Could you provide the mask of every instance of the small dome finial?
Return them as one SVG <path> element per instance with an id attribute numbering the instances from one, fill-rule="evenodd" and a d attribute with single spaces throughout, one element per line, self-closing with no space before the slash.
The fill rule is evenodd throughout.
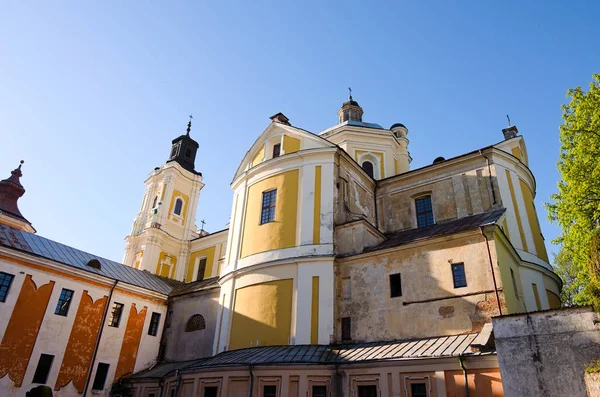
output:
<path id="1" fill-rule="evenodd" d="M 22 164 L 24 164 L 24 160 L 20 160 L 20 163 L 17 169 L 20 170 L 21 168 Z"/>
<path id="2" fill-rule="evenodd" d="M 189 119 L 190 119 L 187 125 L 186 135 L 189 136 L 191 129 L 192 122 L 193 116 L 191 115 L 189 115 Z"/>

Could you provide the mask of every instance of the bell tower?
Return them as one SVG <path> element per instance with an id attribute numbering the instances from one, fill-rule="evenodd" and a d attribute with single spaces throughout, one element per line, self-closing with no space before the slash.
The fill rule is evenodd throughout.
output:
<path id="1" fill-rule="evenodd" d="M 195 170 L 195 160 L 199 144 L 190 137 L 192 116 L 190 117 L 185 134 L 173 139 L 169 157 L 164 165 L 153 170 L 145 182 L 146 188 L 140 211 L 134 221 L 131 233 L 125 238 L 126 244 L 123 264 L 174 279 L 183 280 L 190 249 L 190 240 L 198 237 L 195 219 L 200 191 L 203 187 L 202 174 Z"/>

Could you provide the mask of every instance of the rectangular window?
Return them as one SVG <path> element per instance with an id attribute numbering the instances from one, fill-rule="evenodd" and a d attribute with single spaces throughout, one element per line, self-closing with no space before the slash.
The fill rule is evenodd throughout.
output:
<path id="1" fill-rule="evenodd" d="M 398 297 L 402 296 L 401 279 L 401 275 L 402 274 L 399 273 L 395 274 L 391 274 L 389 275 L 390 287 L 390 295 L 393 299 L 393 297 Z"/>
<path id="2" fill-rule="evenodd" d="M 426 196 L 416 199 L 415 202 L 418 228 L 434 225 L 434 220 L 432 207 L 431 196 Z"/>
<path id="3" fill-rule="evenodd" d="M 210 386 L 212 387 L 205 387 L 203 397 L 217 397 L 218 395 L 218 387 L 214 386 Z"/>
<path id="4" fill-rule="evenodd" d="M 350 341 L 351 339 L 351 318 L 349 317 L 343 317 L 342 320 L 342 341 Z"/>
<path id="5" fill-rule="evenodd" d="M 358 388 L 358 397 L 378 397 L 376 385 L 359 385 Z"/>
<path id="6" fill-rule="evenodd" d="M 111 313 L 109 319 L 109 323 L 108 325 L 112 327 L 119 327 L 119 325 L 123 309 L 123 304 L 115 302 L 113 305 Z"/>
<path id="7" fill-rule="evenodd" d="M 463 263 L 459 263 L 455 264 L 452 264 L 451 266 L 454 284 L 454 288 L 457 288 L 466 287 L 467 285 L 466 277 Z"/>
<path id="8" fill-rule="evenodd" d="M 155 336 L 157 335 L 157 333 L 161 316 L 160 313 L 153 312 L 151 318 L 148 331 L 148 335 Z"/>
<path id="9" fill-rule="evenodd" d="M 313 385 L 312 388 L 312 397 L 327 397 L 327 387 L 323 385 Z"/>
<path id="10" fill-rule="evenodd" d="M 103 390 L 105 385 L 106 377 L 107 379 L 108 370 L 110 365 L 106 363 L 98 363 L 98 365 L 94 380 L 92 389 L 95 390 Z"/>
<path id="11" fill-rule="evenodd" d="M 263 388 L 263 396 L 261 397 L 277 397 L 277 386 L 273 385 L 265 385 Z"/>
<path id="12" fill-rule="evenodd" d="M 70 305 L 74 292 L 74 291 L 66 289 L 62 289 L 55 311 L 55 314 L 63 316 L 67 316 Z"/>
<path id="13" fill-rule="evenodd" d="M 262 203 L 261 220 L 261 224 L 272 222 L 275 220 L 276 198 L 277 190 L 275 189 L 265 192 L 263 192 Z"/>
<path id="14" fill-rule="evenodd" d="M 412 383 L 410 386 L 410 397 L 427 397 L 427 390 L 426 383 Z"/>
<path id="15" fill-rule="evenodd" d="M 9 290 L 11 285 L 14 278 L 14 275 L 2 272 L 0 272 L 0 302 L 5 302 Z"/>
<path id="16" fill-rule="evenodd" d="M 207 258 L 205 257 L 206 258 L 201 258 L 199 262 L 198 269 L 197 277 L 197 281 L 200 281 L 204 279 L 204 275 L 206 267 L 207 262 Z"/>
<path id="17" fill-rule="evenodd" d="M 281 144 L 275 144 L 273 147 L 273 156 L 271 157 L 275 158 L 280 156 L 280 152 Z"/>
<path id="18" fill-rule="evenodd" d="M 54 355 L 41 354 L 32 382 L 32 383 L 45 384 L 53 362 Z"/>

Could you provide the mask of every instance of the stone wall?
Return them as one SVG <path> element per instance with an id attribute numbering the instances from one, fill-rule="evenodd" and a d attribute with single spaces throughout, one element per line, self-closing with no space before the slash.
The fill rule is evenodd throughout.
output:
<path id="1" fill-rule="evenodd" d="M 501 373 L 506 397 L 557 397 L 561 396 L 586 397 L 586 387 L 584 381 L 585 368 L 591 362 L 600 358 L 600 316 L 587 307 L 554 310 L 493 318 L 493 326 Z"/>

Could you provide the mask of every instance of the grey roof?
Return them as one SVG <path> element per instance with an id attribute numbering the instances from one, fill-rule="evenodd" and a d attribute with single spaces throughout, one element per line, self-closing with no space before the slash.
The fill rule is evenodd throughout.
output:
<path id="1" fill-rule="evenodd" d="M 455 219 L 451 221 L 440 223 L 427 227 L 410 229 L 392 233 L 386 234 L 387 240 L 375 246 L 364 250 L 364 252 L 370 252 L 398 246 L 420 240 L 446 235 L 452 234 L 487 225 L 496 223 L 505 211 L 505 208 L 502 208 L 462 218 Z"/>
<path id="2" fill-rule="evenodd" d="M 0 224 L 0 245 L 23 252 L 48 259 L 82 270 L 109 278 L 164 294 L 168 294 L 176 286 L 182 285 L 183 283 L 155 275 L 149 272 L 136 269 L 74 248 L 6 225 Z M 99 261 L 101 265 L 101 270 L 86 265 L 92 258 Z"/>
<path id="3" fill-rule="evenodd" d="M 176 287 L 170 292 L 169 297 L 177 296 L 195 292 L 203 290 L 211 289 L 219 286 L 218 281 L 218 277 L 214 277 L 199 281 L 189 282 Z"/>
<path id="4" fill-rule="evenodd" d="M 353 120 L 348 120 L 345 122 L 341 124 L 346 124 L 348 125 L 361 127 L 379 129 L 385 129 L 380 125 L 375 123 L 371 123 Z"/>
<path id="5" fill-rule="evenodd" d="M 171 362 L 160 364 L 151 370 L 142 371 L 130 376 L 129 379 L 160 378 L 176 370 L 189 370 L 220 367 L 225 367 L 255 365 L 308 365 L 353 364 L 369 362 L 410 360 L 465 356 L 476 356 L 494 354 L 496 351 L 475 351 L 471 350 L 471 344 L 479 334 L 474 333 L 417 339 L 380 342 L 357 343 L 340 345 L 300 345 L 257 347 L 224 352 L 212 357 L 193 361 Z"/>

